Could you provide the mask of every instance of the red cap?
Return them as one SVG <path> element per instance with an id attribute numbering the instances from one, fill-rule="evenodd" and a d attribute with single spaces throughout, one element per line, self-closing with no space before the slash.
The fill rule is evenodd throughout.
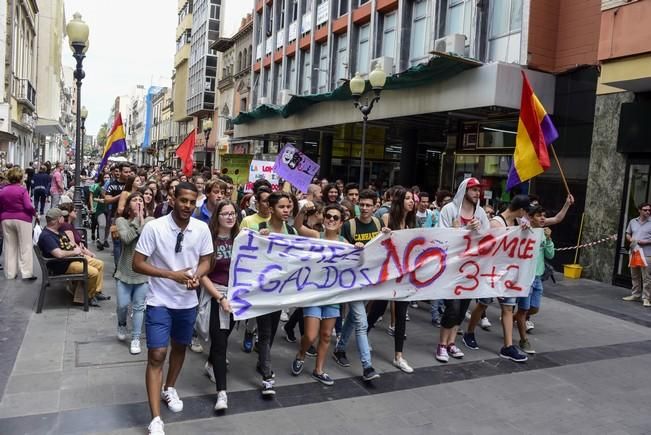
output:
<path id="1" fill-rule="evenodd" d="M 469 189 L 475 187 L 481 187 L 481 184 L 476 178 L 472 177 L 470 177 L 466 185 L 466 189 Z"/>

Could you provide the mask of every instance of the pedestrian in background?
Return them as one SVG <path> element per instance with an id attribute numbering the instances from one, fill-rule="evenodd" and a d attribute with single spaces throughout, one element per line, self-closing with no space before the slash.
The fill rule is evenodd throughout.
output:
<path id="1" fill-rule="evenodd" d="M 28 192 L 23 184 L 24 172 L 20 167 L 14 166 L 6 174 L 8 184 L 0 190 L 0 218 L 3 234 L 3 246 L 5 273 L 6 279 L 15 279 L 19 270 L 23 280 L 35 280 L 33 273 L 32 232 L 32 221 L 36 213 Z"/>

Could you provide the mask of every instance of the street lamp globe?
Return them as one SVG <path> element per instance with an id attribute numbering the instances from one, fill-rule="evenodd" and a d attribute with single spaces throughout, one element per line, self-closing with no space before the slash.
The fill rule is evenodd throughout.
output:
<path id="1" fill-rule="evenodd" d="M 357 72 L 354 78 L 350 80 L 349 85 L 350 91 L 353 96 L 358 97 L 364 92 L 365 88 L 365 81 L 359 72 Z"/>
<path id="2" fill-rule="evenodd" d="M 387 77 L 380 64 L 381 63 L 377 63 L 375 69 L 370 73 L 369 78 L 371 85 L 374 90 L 381 90 L 384 86 L 386 82 Z"/>
<path id="3" fill-rule="evenodd" d="M 86 107 L 84 105 L 81 110 L 81 118 L 82 120 L 86 120 L 88 116 L 88 111 Z"/>
<path id="4" fill-rule="evenodd" d="M 81 45 L 86 46 L 88 42 L 89 30 L 89 26 L 83 21 L 80 13 L 76 12 L 73 16 L 73 19 L 67 24 L 66 31 L 71 45 Z"/>
<path id="5" fill-rule="evenodd" d="M 203 123 L 203 128 L 204 132 L 212 130 L 213 126 L 213 122 L 211 118 L 207 118 Z"/>

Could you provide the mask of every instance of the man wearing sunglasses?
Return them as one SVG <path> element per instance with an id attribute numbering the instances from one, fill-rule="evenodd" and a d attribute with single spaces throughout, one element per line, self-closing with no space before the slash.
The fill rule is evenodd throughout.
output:
<path id="1" fill-rule="evenodd" d="M 638 208 L 639 216 L 631 220 L 628 224 L 625 237 L 631 248 L 638 246 L 642 248 L 648 264 L 651 265 L 651 204 L 647 203 L 642 203 Z M 631 267 L 632 290 L 632 294 L 623 298 L 626 301 L 639 301 L 642 299 L 644 307 L 651 307 L 651 275 L 648 267 Z"/>
<path id="2" fill-rule="evenodd" d="M 142 229 L 133 258 L 133 268 L 135 272 L 149 276 L 149 289 L 146 297 L 147 305 L 145 322 L 148 352 L 148 361 L 146 371 L 146 383 L 150 408 L 153 419 L 149 427 L 150 433 L 163 433 L 163 423 L 160 417 L 160 399 L 164 400 L 171 412 L 180 412 L 184 406 L 176 391 L 175 384 L 184 362 L 186 348 L 191 342 L 197 312 L 198 300 L 195 289 L 199 286 L 199 280 L 210 271 L 213 246 L 211 234 L 207 224 L 193 217 L 198 193 L 196 186 L 182 181 L 176 187 L 174 193 L 174 207 L 171 213 L 148 223 Z M 171 337 L 171 346 L 169 367 L 165 383 L 161 386 L 163 369 Z"/>

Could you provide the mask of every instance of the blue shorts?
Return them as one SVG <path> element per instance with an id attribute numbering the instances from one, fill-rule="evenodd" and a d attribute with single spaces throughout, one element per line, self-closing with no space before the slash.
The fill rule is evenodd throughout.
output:
<path id="1" fill-rule="evenodd" d="M 147 346 L 150 349 L 163 348 L 168 348 L 170 338 L 177 343 L 185 345 L 190 345 L 192 340 L 193 331 L 197 314 L 197 307 L 185 309 L 173 309 L 161 306 L 147 306 L 146 310 L 145 323 Z"/>
<path id="2" fill-rule="evenodd" d="M 317 318 L 322 320 L 327 319 L 340 317 L 340 307 L 337 303 L 337 305 L 328 305 L 312 307 L 303 307 L 303 317 L 312 317 Z"/>
<path id="3" fill-rule="evenodd" d="M 540 308 L 542 299 L 543 289 L 543 285 L 541 279 L 537 276 L 533 281 L 529 295 L 526 297 L 518 298 L 518 308 L 521 310 L 528 310 L 532 308 Z"/>
<path id="4" fill-rule="evenodd" d="M 500 305 L 509 306 L 516 306 L 517 304 L 517 299 L 519 298 L 513 297 L 498 297 L 497 299 Z M 493 298 L 481 298 L 477 300 L 479 304 L 486 306 L 490 305 L 493 301 Z"/>

